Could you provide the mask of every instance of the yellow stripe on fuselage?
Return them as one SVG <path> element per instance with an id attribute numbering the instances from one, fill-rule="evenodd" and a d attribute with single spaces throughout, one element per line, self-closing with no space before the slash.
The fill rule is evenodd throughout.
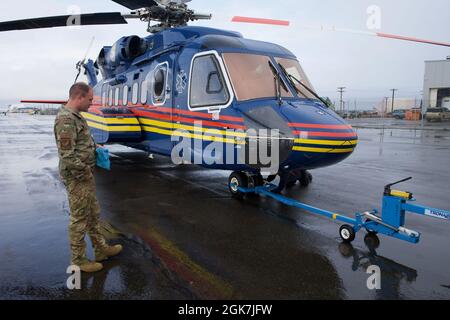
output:
<path id="1" fill-rule="evenodd" d="M 205 128 L 155 120 L 131 117 L 126 117 L 122 118 L 118 117 L 106 118 L 88 113 L 81 113 L 90 127 L 109 132 L 139 132 L 142 130 L 148 132 L 156 133 L 169 136 L 173 135 L 206 141 L 211 141 L 235 144 L 245 145 L 245 140 L 240 141 L 235 138 L 244 138 L 248 135 L 243 132 L 234 132 L 210 128 Z M 294 142 L 297 143 L 315 145 L 356 146 L 359 140 L 325 140 L 303 139 L 295 139 Z M 349 153 L 354 151 L 354 148 L 339 149 L 325 148 L 316 148 L 310 147 L 294 146 L 292 150 L 296 151 L 320 153 Z M 147 126 L 129 126 L 126 124 L 142 124 Z M 110 126 L 107 124 L 123 124 L 118 126 Z M 212 136 L 212 134 L 222 135 L 222 137 Z M 180 130 L 185 130 L 191 132 L 184 132 Z M 236 137 L 234 138 L 223 138 L 225 137 Z"/>
<path id="2" fill-rule="evenodd" d="M 109 126 L 100 124 L 87 120 L 88 125 L 89 127 L 98 129 L 109 132 L 140 132 L 142 127 L 138 126 L 128 126 L 124 125 L 122 126 Z"/>
<path id="3" fill-rule="evenodd" d="M 175 130 L 174 131 L 152 127 L 148 127 L 144 126 L 143 129 L 144 131 L 149 132 L 156 133 L 164 135 L 172 136 L 178 136 L 207 141 L 211 141 L 227 143 L 234 144 L 245 144 L 245 141 L 240 141 L 233 139 L 226 139 L 218 137 L 199 134 L 193 134 L 186 132 Z"/>
<path id="4" fill-rule="evenodd" d="M 213 128 L 204 128 L 199 126 L 195 126 L 183 125 L 181 124 L 162 121 L 145 119 L 140 117 L 139 121 L 143 124 L 154 126 L 171 129 L 173 128 L 186 130 L 188 131 L 201 132 L 209 134 L 219 134 L 223 136 L 227 136 L 240 137 L 244 138 L 248 135 L 244 132 L 233 132 L 234 130 L 227 131 Z"/>
<path id="5" fill-rule="evenodd" d="M 294 142 L 300 144 L 304 144 L 323 145 L 342 146 L 351 146 L 356 145 L 358 144 L 358 140 L 324 140 L 304 139 L 295 139 Z"/>
<path id="6" fill-rule="evenodd" d="M 80 114 L 87 120 L 90 120 L 99 122 L 103 124 L 139 124 L 139 122 L 137 118 L 133 117 L 122 117 L 124 118 L 118 117 L 120 116 L 116 117 L 107 118 L 91 114 L 92 113 L 84 113 L 84 112 Z"/>
<path id="7" fill-rule="evenodd" d="M 354 148 L 341 149 L 321 148 L 312 148 L 308 147 L 294 146 L 293 149 L 295 151 L 307 152 L 318 153 L 350 153 L 354 151 Z"/>

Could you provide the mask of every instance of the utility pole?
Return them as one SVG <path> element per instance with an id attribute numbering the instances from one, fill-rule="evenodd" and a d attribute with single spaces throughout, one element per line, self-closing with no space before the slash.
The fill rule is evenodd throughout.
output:
<path id="1" fill-rule="evenodd" d="M 338 87 L 338 91 L 340 94 L 340 112 L 342 115 L 343 111 L 343 94 L 345 91 L 346 87 Z"/>
<path id="2" fill-rule="evenodd" d="M 384 115 L 386 115 L 388 110 L 388 99 L 390 98 L 386 97 L 385 98 L 385 104 L 384 111 Z"/>
<path id="3" fill-rule="evenodd" d="M 391 89 L 392 93 L 392 105 L 391 114 L 394 110 L 394 106 L 395 96 L 395 92 L 399 90 L 397 89 Z"/>

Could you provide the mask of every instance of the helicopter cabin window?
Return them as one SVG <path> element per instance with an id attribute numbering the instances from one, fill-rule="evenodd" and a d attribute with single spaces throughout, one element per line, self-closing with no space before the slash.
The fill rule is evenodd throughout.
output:
<path id="1" fill-rule="evenodd" d="M 300 96 L 306 98 L 312 99 L 316 99 L 305 87 L 305 86 L 315 92 L 315 91 L 298 61 L 293 59 L 275 58 L 276 62 L 282 66 L 286 70 L 287 74 L 293 77 L 293 83 L 298 91 Z M 297 80 L 301 82 L 301 84 L 297 82 Z"/>
<path id="2" fill-rule="evenodd" d="M 190 91 L 190 107 L 194 108 L 214 106 L 225 105 L 229 101 L 230 97 L 223 75 L 216 57 L 212 54 L 210 55 L 200 56 L 194 59 L 192 67 Z"/>
<path id="3" fill-rule="evenodd" d="M 166 90 L 165 90 L 167 83 L 167 73 L 168 69 L 167 67 L 167 63 L 163 63 L 163 64 L 158 65 L 152 74 L 153 74 L 153 78 L 151 82 L 153 85 L 151 90 L 152 90 L 153 103 L 157 105 L 160 105 L 165 103 L 166 95 Z"/>
<path id="4" fill-rule="evenodd" d="M 113 90 L 111 89 L 109 89 L 108 100 L 108 106 L 112 106 L 113 104 Z"/>
<path id="5" fill-rule="evenodd" d="M 104 91 L 103 90 L 102 97 L 102 103 L 101 101 L 102 106 L 106 106 L 107 102 L 106 97 L 107 97 L 107 93 Z"/>
<path id="6" fill-rule="evenodd" d="M 117 106 L 119 105 L 120 92 L 119 88 L 116 88 L 115 90 L 114 105 Z"/>
<path id="7" fill-rule="evenodd" d="M 102 96 L 101 100 L 102 98 L 101 104 L 102 106 L 106 106 L 107 104 L 107 87 L 108 89 L 107 85 L 103 84 L 102 87 Z"/>
<path id="8" fill-rule="evenodd" d="M 122 102 L 123 106 L 127 106 L 128 104 L 128 94 L 129 88 L 126 84 L 123 88 L 123 93 Z"/>
<path id="9" fill-rule="evenodd" d="M 141 86 L 141 102 L 142 104 L 146 104 L 147 102 L 148 91 L 147 90 L 147 83 L 146 81 L 142 81 Z"/>
<path id="10" fill-rule="evenodd" d="M 136 81 L 133 85 L 132 90 L 132 104 L 136 105 L 138 103 L 138 99 L 139 83 L 137 82 Z"/>
<path id="11" fill-rule="evenodd" d="M 274 73 L 270 65 L 272 62 L 268 56 L 250 54 L 232 53 L 224 53 L 223 57 L 232 82 L 235 93 L 238 101 L 245 101 L 255 99 L 268 98 L 272 98 L 277 96 Z M 284 81 L 281 84 L 281 97 L 294 97 L 288 89 Z"/>

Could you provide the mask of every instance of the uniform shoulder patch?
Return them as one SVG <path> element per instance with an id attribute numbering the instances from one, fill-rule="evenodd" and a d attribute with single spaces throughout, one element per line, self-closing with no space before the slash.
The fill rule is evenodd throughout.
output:
<path id="1" fill-rule="evenodd" d="M 65 117 L 62 119 L 62 123 L 65 124 L 72 124 L 74 122 L 71 118 L 67 117 Z"/>
<path id="2" fill-rule="evenodd" d="M 71 150 L 72 148 L 73 133 L 73 129 L 75 125 L 73 121 L 70 117 L 62 117 L 58 119 L 57 128 L 58 126 L 57 133 L 58 139 L 60 143 L 60 149 L 63 151 Z"/>
<path id="3" fill-rule="evenodd" d="M 69 139 L 61 139 L 61 150 L 66 151 L 71 150 L 72 148 L 71 140 Z"/>
<path id="4" fill-rule="evenodd" d="M 74 124 L 73 118 L 72 120 L 70 117 L 66 116 L 62 117 L 61 116 L 58 120 L 59 123 L 65 125 L 70 125 Z"/>
<path id="5" fill-rule="evenodd" d="M 74 129 L 76 126 L 76 124 L 74 120 L 69 117 L 65 116 L 63 116 L 56 119 L 55 128 L 58 131 L 73 131 L 73 127 Z"/>
<path id="6" fill-rule="evenodd" d="M 70 134 L 66 133 L 62 134 L 61 133 L 60 142 L 61 150 L 67 151 L 72 149 L 72 139 Z"/>
<path id="7" fill-rule="evenodd" d="M 72 134 L 71 132 L 63 131 L 60 134 L 60 139 L 72 139 Z"/>

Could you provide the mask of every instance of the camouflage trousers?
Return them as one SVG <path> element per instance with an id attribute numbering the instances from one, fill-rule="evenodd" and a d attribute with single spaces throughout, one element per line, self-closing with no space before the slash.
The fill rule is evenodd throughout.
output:
<path id="1" fill-rule="evenodd" d="M 95 179 L 92 177 L 82 181 L 75 179 L 63 179 L 66 186 L 68 195 L 70 210 L 69 238 L 71 251 L 71 262 L 75 265 L 79 265 L 87 262 L 85 237 L 87 232 L 91 240 L 96 256 L 100 256 L 102 251 L 107 247 L 106 242 L 100 231 L 99 219 L 100 217 L 100 208 L 96 196 Z"/>

